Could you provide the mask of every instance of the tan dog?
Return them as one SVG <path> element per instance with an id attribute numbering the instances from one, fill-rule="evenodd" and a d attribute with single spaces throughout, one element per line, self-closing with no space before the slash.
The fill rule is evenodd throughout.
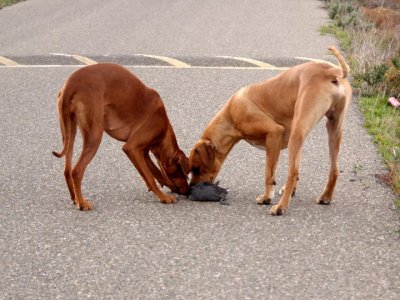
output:
<path id="1" fill-rule="evenodd" d="M 328 181 L 325 188 L 317 202 L 321 204 L 330 204 L 338 174 L 337 162 L 343 121 L 351 99 L 352 92 L 351 87 L 347 79 L 348 67 L 343 58 L 335 47 L 329 47 L 340 63 L 341 68 L 327 62 L 309 62 L 291 68 L 268 80 L 242 88 L 234 95 L 209 123 L 203 134 L 192 150 L 189 157 L 189 164 L 192 174 L 191 185 L 201 182 L 213 182 L 216 178 L 225 159 L 232 148 L 236 143 L 243 139 L 255 146 L 265 149 L 267 154 L 265 186 L 265 192 L 255 200 L 260 204 L 269 204 L 274 195 L 275 173 L 280 150 L 288 147 L 289 155 L 289 162 L 287 182 L 278 204 L 273 206 L 270 211 L 272 215 L 281 215 L 287 210 L 290 199 L 296 188 L 299 172 L 301 149 L 306 136 L 324 115 L 327 117 L 327 129 L 329 137 L 329 147 L 331 166 Z"/>
<path id="2" fill-rule="evenodd" d="M 79 69 L 68 78 L 58 96 L 58 109 L 64 148 L 61 153 L 53 152 L 54 156 L 61 157 L 65 155 L 65 169 L 64 173 L 72 200 L 80 210 L 90 210 L 92 205 L 82 196 L 81 183 L 85 169 L 96 153 L 102 139 L 103 131 L 107 132 L 110 136 L 120 141 L 126 142 L 123 149 L 143 178 L 148 188 L 156 194 L 162 203 L 173 203 L 175 198 L 162 192 L 156 184 L 155 179 L 163 186 L 167 186 L 174 192 L 181 194 L 189 194 L 189 187 L 187 181 L 188 168 L 187 159 L 184 153 L 179 149 L 173 129 L 169 121 L 163 102 L 156 91 L 147 87 L 137 77 L 121 66 L 113 64 L 97 64 Z M 81 130 L 83 141 L 83 148 L 79 159 L 73 169 L 71 169 L 73 147 L 77 126 Z M 149 150 L 153 153 L 157 160 L 160 170 L 155 166 L 149 155 Z"/>

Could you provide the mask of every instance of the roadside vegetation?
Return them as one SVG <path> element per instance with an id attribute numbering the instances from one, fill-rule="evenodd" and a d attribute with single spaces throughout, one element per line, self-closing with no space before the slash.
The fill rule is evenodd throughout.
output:
<path id="1" fill-rule="evenodd" d="M 8 6 L 22 1 L 26 1 L 24 0 L 0 0 L 0 9 L 6 6 Z"/>
<path id="2" fill-rule="evenodd" d="M 393 97 L 400 100 L 400 0 L 325 0 L 329 16 L 332 20 L 329 24 L 321 28 L 321 33 L 335 35 L 338 39 L 341 47 L 345 52 L 351 68 L 352 84 L 362 111 L 365 117 L 365 126 L 372 135 L 388 168 L 388 173 L 377 175 L 381 180 L 392 186 L 395 192 L 400 196 L 400 107 L 396 109 L 388 103 L 388 98 Z M 400 197 L 396 204 L 400 209 Z"/>

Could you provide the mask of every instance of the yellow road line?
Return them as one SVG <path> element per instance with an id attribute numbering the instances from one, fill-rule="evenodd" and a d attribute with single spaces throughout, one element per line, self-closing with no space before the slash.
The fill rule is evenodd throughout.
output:
<path id="1" fill-rule="evenodd" d="M 0 56 L 0 64 L 7 66 L 17 66 L 20 65 L 16 62 L 5 57 Z"/>
<path id="2" fill-rule="evenodd" d="M 152 58 L 160 60 L 166 62 L 172 66 L 176 67 L 177 68 L 186 68 L 191 67 L 190 65 L 176 59 L 168 57 L 162 56 L 153 55 L 141 54 L 137 54 L 135 55 L 140 56 Z"/>
<path id="3" fill-rule="evenodd" d="M 276 67 L 270 68 L 250 67 L 246 67 L 224 66 L 190 66 L 184 68 L 191 69 L 205 69 L 228 70 L 266 70 L 281 71 L 289 69 L 288 67 Z M 5 66 L 0 66 L 0 70 L 3 68 L 79 68 L 84 66 L 82 65 L 3 65 Z M 177 67 L 170 65 L 171 66 L 159 65 L 124 65 L 125 67 L 132 68 L 140 68 L 144 69 L 148 68 L 171 69 L 176 69 Z"/>
<path id="4" fill-rule="evenodd" d="M 227 70 L 262 70 L 260 69 L 267 70 L 286 70 L 290 68 L 286 67 L 273 67 L 269 68 L 267 67 L 263 68 L 257 67 L 253 67 L 227 66 L 190 66 L 184 68 L 191 69 L 206 69 Z M 139 68 L 177 68 L 173 66 L 169 66 L 149 65 L 126 65 L 126 67 Z"/>
<path id="5" fill-rule="evenodd" d="M 67 57 L 71 57 L 80 62 L 84 63 L 86 65 L 90 65 L 97 64 L 97 62 L 89 58 L 79 55 L 75 55 L 60 53 L 50 53 L 50 55 L 61 56 Z"/>
<path id="6" fill-rule="evenodd" d="M 73 58 L 85 64 L 86 65 L 90 65 L 97 64 L 97 61 L 95 61 L 89 58 L 83 56 L 77 55 L 72 55 Z"/>
<path id="7" fill-rule="evenodd" d="M 320 62 L 327 63 L 331 65 L 336 66 L 336 65 L 329 61 L 324 60 L 320 59 L 316 59 L 304 57 L 295 57 L 295 59 L 310 61 L 315 62 Z"/>
<path id="8" fill-rule="evenodd" d="M 270 69 L 278 68 L 276 66 L 266 63 L 265 62 L 249 58 L 243 57 L 222 56 L 221 56 L 218 56 L 218 57 L 230 59 L 246 62 L 257 66 L 261 68 Z"/>

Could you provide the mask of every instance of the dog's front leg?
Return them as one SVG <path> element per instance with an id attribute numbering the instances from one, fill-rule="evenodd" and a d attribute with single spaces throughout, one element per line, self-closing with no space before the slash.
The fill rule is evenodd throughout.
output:
<path id="1" fill-rule="evenodd" d="M 273 215 L 282 215 L 286 211 L 290 201 L 291 197 L 296 186 L 297 181 L 299 174 L 299 167 L 301 155 L 301 148 L 304 142 L 305 134 L 299 130 L 294 132 L 293 131 L 290 138 L 288 147 L 289 157 L 289 166 L 288 175 L 285 187 L 282 195 L 277 205 L 272 206 L 270 213 Z"/>
<path id="2" fill-rule="evenodd" d="M 157 196 L 160 200 L 160 202 L 170 204 L 175 202 L 175 198 L 171 195 L 168 195 L 162 192 L 157 185 L 155 180 L 147 164 L 145 159 L 144 150 L 139 147 L 136 147 L 128 143 L 123 146 L 123 150 L 132 162 L 136 168 L 139 172 L 146 184 L 149 190 L 153 191 Z"/>
<path id="3" fill-rule="evenodd" d="M 275 180 L 276 169 L 279 158 L 281 148 L 281 144 L 283 139 L 284 128 L 278 125 L 274 127 L 274 132 L 269 132 L 266 136 L 266 157 L 265 180 L 265 192 L 256 199 L 257 204 L 269 204 L 274 197 L 274 191 L 276 183 Z"/>
<path id="4" fill-rule="evenodd" d="M 293 197 L 295 195 L 297 186 L 297 182 L 299 181 L 299 177 L 298 177 L 295 185 L 292 192 L 291 197 Z M 279 191 L 279 195 L 282 196 L 285 190 L 286 186 L 282 186 Z"/>
<path id="5" fill-rule="evenodd" d="M 167 185 L 161 173 L 157 167 L 154 164 L 149 155 L 149 152 L 146 151 L 144 154 L 144 157 L 148 167 L 155 178 L 159 183 L 161 186 L 165 186 Z"/>

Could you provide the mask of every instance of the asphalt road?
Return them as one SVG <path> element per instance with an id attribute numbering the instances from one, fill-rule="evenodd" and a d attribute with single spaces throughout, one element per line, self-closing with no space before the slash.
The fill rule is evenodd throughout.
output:
<path id="1" fill-rule="evenodd" d="M 51 156 L 51 151 L 61 149 L 61 141 L 56 111 L 56 95 L 64 80 L 83 63 L 73 57 L 50 54 L 81 55 L 97 61 L 108 58 L 126 65 L 145 82 L 160 92 L 181 147 L 187 154 L 210 119 L 236 90 L 245 85 L 271 77 L 280 71 L 279 67 L 301 62 L 297 57 L 328 59 L 326 47 L 334 42 L 333 38 L 320 36 L 317 28 L 328 20 L 318 1 L 229 1 L 229 5 L 220 1 L 59 1 L 31 0 L 0 10 L 0 55 L 21 65 L 0 66 L 0 262 L 0 299 L 398 299 L 400 295 L 400 230 L 399 213 L 394 207 L 395 195 L 375 178 L 386 171 L 370 138 L 362 126 L 362 119 L 355 100 L 350 109 L 345 126 L 340 162 L 341 175 L 336 189 L 334 202 L 329 206 L 316 205 L 315 201 L 324 186 L 329 167 L 326 135 L 323 122 L 309 136 L 304 148 L 298 189 L 287 214 L 277 218 L 268 214 L 269 207 L 256 205 L 255 199 L 263 190 L 265 154 L 243 142 L 233 149 L 220 174 L 221 185 L 230 188 L 229 205 L 192 202 L 181 197 L 175 205 L 163 205 L 151 194 L 121 149 L 122 144 L 105 135 L 98 153 L 87 169 L 84 180 L 84 192 L 95 207 L 91 212 L 82 212 L 72 207 L 63 176 L 63 161 Z M 177 68 L 164 61 L 135 54 L 166 56 L 186 62 L 190 67 Z M 277 68 L 259 68 L 252 63 L 218 57 L 246 57 L 272 64 Z M 278 186 L 282 185 L 286 176 L 287 154 L 284 150 L 278 169 Z"/>

